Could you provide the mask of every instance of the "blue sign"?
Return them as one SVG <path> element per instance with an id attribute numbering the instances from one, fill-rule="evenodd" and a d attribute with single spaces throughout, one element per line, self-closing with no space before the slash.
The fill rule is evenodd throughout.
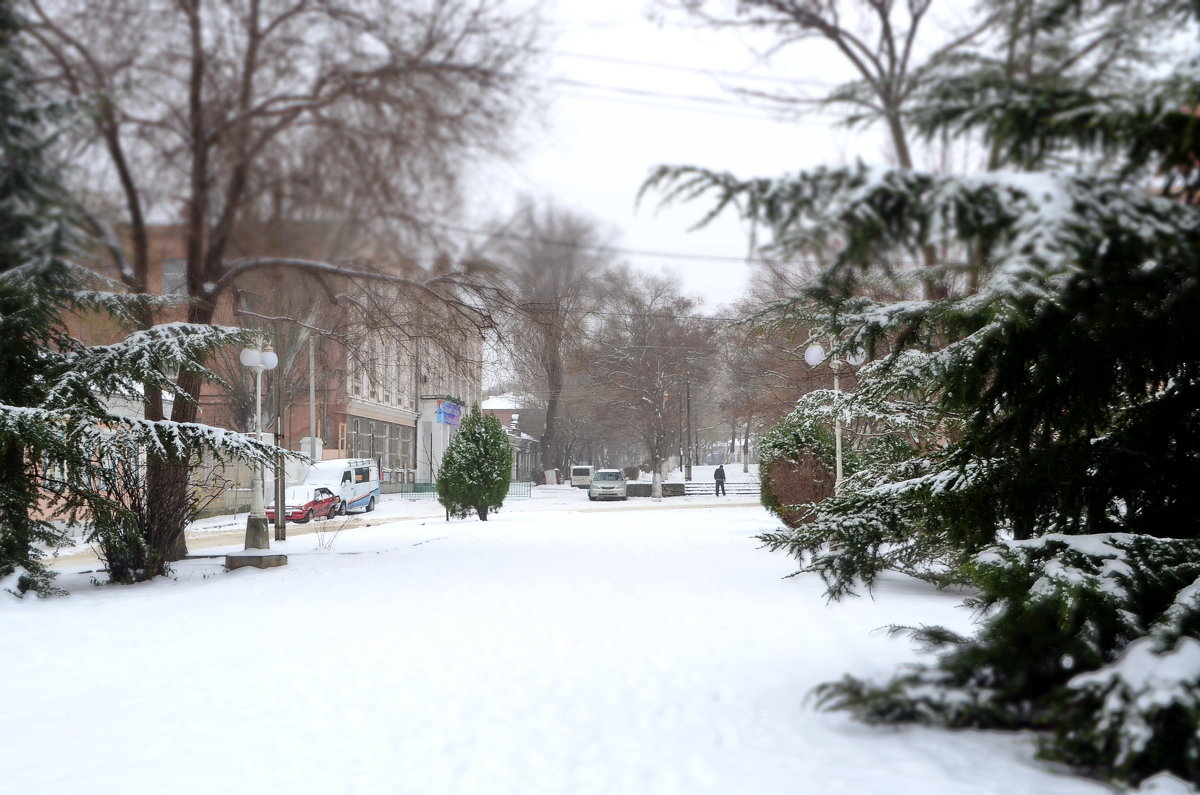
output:
<path id="1" fill-rule="evenodd" d="M 438 400 L 436 411 L 436 419 L 438 423 L 456 426 L 460 426 L 461 418 L 462 407 L 457 404 L 450 401 Z"/>

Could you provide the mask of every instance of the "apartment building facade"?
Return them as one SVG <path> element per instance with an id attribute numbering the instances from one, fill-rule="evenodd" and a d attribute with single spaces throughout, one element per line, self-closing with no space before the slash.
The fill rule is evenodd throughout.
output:
<path id="1" fill-rule="evenodd" d="M 401 343 L 382 333 L 374 336 L 361 351 L 347 351 L 345 390 L 332 393 L 332 427 L 325 432 L 323 458 L 364 457 L 380 460 L 382 480 L 393 483 L 426 483 L 435 480 L 445 450 L 471 405 L 480 401 L 482 374 L 482 339 L 470 341 L 464 350 L 459 339 L 454 346 L 428 336 Z"/>

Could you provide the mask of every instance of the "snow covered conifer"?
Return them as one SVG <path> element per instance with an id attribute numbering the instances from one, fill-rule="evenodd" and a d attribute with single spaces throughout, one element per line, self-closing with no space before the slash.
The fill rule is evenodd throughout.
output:
<path id="1" fill-rule="evenodd" d="M 194 424 L 132 420 L 112 415 L 105 401 L 114 396 L 141 403 L 144 388 L 171 391 L 180 401 L 194 398 L 175 389 L 170 374 L 186 370 L 219 381 L 201 362 L 220 346 L 248 341 L 245 331 L 181 323 L 136 332 L 116 345 L 87 347 L 67 333 L 61 322 L 67 313 L 76 309 L 101 313 L 120 323 L 128 322 L 138 307 L 165 300 L 131 295 L 65 259 L 81 235 L 72 223 L 71 202 L 61 188 L 47 157 L 50 121 L 60 109 L 50 106 L 37 90 L 22 52 L 22 21 L 11 2 L 0 2 L 0 340 L 0 560 L 0 587 L 17 594 L 54 594 L 53 573 L 45 566 L 45 555 L 64 542 L 63 527 L 34 517 L 39 502 L 56 497 L 58 510 L 71 521 L 92 521 L 92 537 L 103 549 L 108 539 L 95 537 L 105 516 L 111 528 L 136 526 L 134 507 L 107 494 L 103 483 L 112 475 L 111 461 L 140 462 L 152 456 L 178 458 L 206 453 L 217 459 L 268 460 L 273 448 L 215 428 Z M 137 554 L 136 570 L 128 579 L 148 578 L 165 572 L 166 561 Z M 127 549 L 146 546 L 136 532 L 120 541 Z M 182 507 L 144 506 L 147 511 Z"/>
<path id="2" fill-rule="evenodd" d="M 1135 78 L 1132 71 L 1095 78 L 1088 55 L 1051 48 L 1030 53 L 1029 69 L 979 54 L 927 79 L 911 117 L 928 135 L 980 136 L 992 155 L 989 171 L 968 177 L 862 165 L 816 169 L 777 179 L 745 180 L 695 167 L 662 168 L 647 184 L 666 187 L 670 199 L 715 194 L 718 208 L 735 206 L 771 230 L 781 259 L 815 250 L 837 252 L 810 288 L 776 314 L 803 334 L 872 352 L 878 364 L 858 379 L 863 398 L 844 398 L 846 412 L 873 412 L 878 429 L 910 441 L 910 455 L 864 466 L 800 528 L 778 532 L 772 541 L 824 576 L 835 597 L 889 568 L 932 577 L 939 569 L 980 592 L 981 629 L 973 639 L 926 627 L 917 637 L 946 651 L 935 664 L 876 687 L 851 679 L 822 688 L 823 703 L 877 721 L 938 721 L 950 726 L 1042 729 L 1043 754 L 1133 784 L 1166 770 L 1200 785 L 1200 656 L 1195 548 L 1200 522 L 1200 331 L 1200 59 L 1190 52 L 1172 66 L 1165 35 L 1157 41 L 1162 69 Z M 1083 0 L 1023 0 L 1011 20 L 1012 53 L 1034 40 L 1070 42 L 1081 26 L 1102 25 L 1132 6 L 1196 30 L 1200 7 L 1181 0 L 1144 4 Z M 859 288 L 882 279 L 894 295 L 933 276 L 956 288 L 933 300 L 875 300 Z M 915 396 L 925 403 L 929 432 L 913 434 L 900 423 L 906 412 L 878 412 L 881 406 Z M 913 253 L 930 249 L 960 253 L 930 268 Z"/>
<path id="3" fill-rule="evenodd" d="M 57 292 L 64 284 L 65 267 L 56 258 L 62 247 L 62 226 L 59 221 L 63 198 L 46 163 L 46 104 L 34 87 L 31 74 L 18 42 L 22 24 L 11 3 L 0 3 L 0 256 L 0 371 L 0 407 L 12 409 L 0 414 L 0 580 L 16 573 L 18 591 L 49 592 L 51 576 L 41 561 L 43 547 L 53 547 L 61 538 L 61 531 L 31 515 L 31 504 L 36 503 L 38 463 L 27 451 L 55 443 L 49 429 L 21 418 L 21 409 L 36 405 L 45 394 L 44 376 L 52 364 L 41 353 L 66 302 Z"/>
<path id="4" fill-rule="evenodd" d="M 443 458 L 436 483 L 439 501 L 451 516 L 462 518 L 474 511 L 482 522 L 487 520 L 489 510 L 500 509 L 508 492 L 512 461 L 512 453 L 508 438 L 499 420 L 491 415 L 484 415 L 476 404 L 461 425 L 457 434 L 453 437 Z"/>
<path id="5" fill-rule="evenodd" d="M 665 188 L 669 199 L 715 195 L 718 208 L 736 206 L 773 231 L 774 253 L 784 258 L 837 246 L 836 253 L 808 291 L 778 308 L 778 323 L 875 353 L 880 366 L 860 376 L 855 411 L 870 411 L 917 394 L 932 424 L 923 438 L 895 424 L 897 437 L 909 436 L 913 458 L 868 472 L 846 485 L 864 500 L 831 517 L 830 548 L 850 551 L 861 540 L 841 533 L 887 533 L 892 543 L 907 537 L 940 538 L 929 550 L 956 548 L 969 557 L 1007 534 L 1020 539 L 1051 533 L 1135 532 L 1164 537 L 1200 536 L 1200 455 L 1200 358 L 1188 340 L 1200 338 L 1200 209 L 1195 110 L 1200 64 L 1187 60 L 1166 78 L 1097 85 L 1063 67 L 1056 80 L 1024 81 L 1022 70 L 999 74 L 990 64 L 939 78 L 923 92 L 938 111 L 914 110 L 932 136 L 944 130 L 982 135 L 1016 163 L 1045 162 L 1027 151 L 1104 157 L 1104 174 L 993 172 L 965 177 L 862 165 L 817 169 L 775 179 L 742 179 L 696 167 L 663 167 L 646 185 Z M 896 292 L 928 278 L 913 252 L 930 247 L 964 253 L 963 260 L 938 263 L 938 277 L 969 288 L 937 300 L 873 300 L 857 291 L 866 282 L 883 282 Z M 1077 24 L 1085 15 L 1030 15 L 1041 24 Z M 1163 196 L 1146 190 L 1149 170 L 1163 173 Z M 973 79 L 978 99 L 947 105 Z M 1174 1 L 1171 14 L 1194 17 L 1196 10 Z M 867 504 L 889 509 L 868 521 Z M 803 543 L 792 550 L 801 558 L 812 551 Z M 847 574 L 870 579 L 870 567 Z M 1079 0 L 1049 7 L 1091 6 Z"/>

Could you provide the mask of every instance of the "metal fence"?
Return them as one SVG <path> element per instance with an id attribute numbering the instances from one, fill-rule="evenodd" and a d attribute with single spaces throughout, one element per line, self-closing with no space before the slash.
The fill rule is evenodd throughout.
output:
<path id="1" fill-rule="evenodd" d="M 757 481 L 727 481 L 725 485 L 726 494 L 761 495 L 761 484 Z M 693 481 L 684 484 L 685 494 L 689 496 L 696 495 L 711 495 L 715 493 L 715 483 L 711 481 Z"/>
<path id="2" fill-rule="evenodd" d="M 398 495 L 402 498 L 415 500 L 426 499 L 437 500 L 436 483 L 430 482 L 417 482 L 413 483 L 381 483 L 381 493 Z M 532 483 L 528 481 L 510 481 L 506 499 L 519 499 L 530 498 Z"/>

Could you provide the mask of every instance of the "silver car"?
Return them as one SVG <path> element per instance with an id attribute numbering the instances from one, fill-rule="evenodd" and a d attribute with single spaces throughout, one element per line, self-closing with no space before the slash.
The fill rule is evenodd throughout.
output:
<path id="1" fill-rule="evenodd" d="M 595 501 L 601 499 L 627 500 L 627 492 L 626 479 L 622 471 L 617 469 L 600 469 L 595 472 L 588 490 L 589 500 Z"/>

